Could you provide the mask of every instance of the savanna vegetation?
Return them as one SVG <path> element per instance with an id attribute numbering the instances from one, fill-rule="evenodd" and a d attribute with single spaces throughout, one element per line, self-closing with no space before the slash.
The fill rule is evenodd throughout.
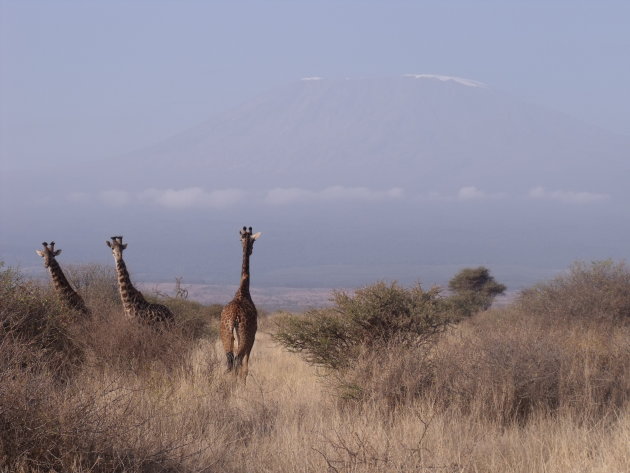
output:
<path id="1" fill-rule="evenodd" d="M 455 275 L 448 292 L 381 282 L 351 293 L 335 292 L 332 307 L 299 314 L 275 314 L 261 318 L 247 385 L 237 384 L 225 372 L 223 355 L 215 339 L 220 306 L 206 306 L 178 297 L 160 297 L 176 314 L 177 324 L 161 331 L 123 317 L 113 271 L 102 266 L 76 266 L 65 271 L 92 311 L 92 318 L 84 318 L 63 306 L 48 286 L 25 278 L 16 269 L 0 267 L 0 471 L 5 472 L 472 472 L 630 472 L 630 269 L 623 263 L 576 264 L 563 275 L 522 292 L 510 306 L 489 308 L 492 298 L 506 289 L 480 267 Z"/>

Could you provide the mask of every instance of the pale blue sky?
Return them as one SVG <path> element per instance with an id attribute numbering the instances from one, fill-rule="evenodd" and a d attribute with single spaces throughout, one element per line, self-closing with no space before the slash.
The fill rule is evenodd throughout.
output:
<path id="1" fill-rule="evenodd" d="M 0 0 L 0 151 L 5 171 L 15 166 L 28 166 L 52 159 L 58 162 L 106 158 L 153 142 L 194 125 L 220 111 L 267 90 L 306 76 L 338 77 L 394 76 L 410 73 L 436 73 L 472 78 L 520 97 L 561 111 L 616 132 L 630 135 L 630 2 L 624 1 L 406 1 L 196 1 L 188 0 L 166 1 L 70 1 Z"/>

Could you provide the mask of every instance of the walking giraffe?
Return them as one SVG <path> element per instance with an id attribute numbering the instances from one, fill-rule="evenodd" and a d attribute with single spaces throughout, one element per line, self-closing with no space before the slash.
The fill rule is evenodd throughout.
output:
<path id="1" fill-rule="evenodd" d="M 35 250 L 38 255 L 44 258 L 44 267 L 49 270 L 53 283 L 53 285 L 60 299 L 69 307 L 80 312 L 85 315 L 90 315 L 90 312 L 81 296 L 72 288 L 64 274 L 55 257 L 61 253 L 62 249 L 54 250 L 55 243 L 53 240 L 49 246 L 47 242 L 42 242 L 44 250 Z"/>
<path id="2" fill-rule="evenodd" d="M 227 360 L 227 371 L 233 371 L 245 382 L 248 372 L 248 362 L 251 350 L 253 346 L 257 329 L 257 311 L 249 292 L 250 282 L 249 258 L 252 253 L 254 242 L 260 237 L 261 233 L 252 234 L 252 228 L 243 227 L 240 234 L 243 251 L 242 268 L 240 285 L 232 301 L 223 308 L 221 315 L 220 333 Z M 237 342 L 236 355 L 234 353 L 234 345 L 235 337 Z"/>
<path id="3" fill-rule="evenodd" d="M 107 246 L 111 248 L 116 265 L 120 295 L 125 312 L 130 317 L 134 317 L 145 322 L 152 323 L 169 322 L 173 320 L 174 316 L 170 309 L 163 305 L 154 303 L 147 302 L 142 293 L 135 288 L 131 282 L 129 273 L 123 259 L 123 250 L 128 246 L 122 242 L 122 236 L 113 236 L 110 241 L 106 241 Z"/>

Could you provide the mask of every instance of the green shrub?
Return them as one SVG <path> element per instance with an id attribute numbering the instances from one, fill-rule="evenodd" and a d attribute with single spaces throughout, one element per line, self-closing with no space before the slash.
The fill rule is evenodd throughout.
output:
<path id="1" fill-rule="evenodd" d="M 160 299 L 157 302 L 164 304 L 170 308 L 175 316 L 176 325 L 180 328 L 185 336 L 191 340 L 202 339 L 200 338 L 212 339 L 217 336 L 217 325 L 223 306 L 219 304 L 204 305 L 198 302 L 176 297 L 172 298 Z"/>
<path id="2" fill-rule="evenodd" d="M 277 318 L 274 339 L 290 351 L 301 352 L 309 363 L 334 370 L 340 370 L 351 366 L 364 348 L 376 350 L 394 340 L 401 346 L 421 346 L 432 342 L 449 324 L 450 316 L 450 306 L 439 294 L 439 289 L 424 290 L 418 285 L 408 289 L 402 287 L 395 283 L 388 284 L 380 282 L 358 290 L 352 295 L 342 292 L 335 292 L 333 298 L 334 304 L 333 308 L 312 310 L 303 315 L 282 315 Z"/>
<path id="3" fill-rule="evenodd" d="M 488 309 L 496 296 L 505 293 L 506 286 L 495 281 L 487 268 L 482 266 L 475 268 L 465 268 L 455 275 L 449 282 L 449 288 L 453 293 L 449 300 L 453 303 L 455 311 L 459 314 L 460 318 L 470 316 L 480 311 Z"/>

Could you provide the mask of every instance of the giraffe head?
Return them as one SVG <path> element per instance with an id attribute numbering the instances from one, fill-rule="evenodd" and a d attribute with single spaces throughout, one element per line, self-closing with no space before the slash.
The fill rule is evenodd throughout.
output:
<path id="1" fill-rule="evenodd" d="M 107 246 L 111 248 L 114 259 L 117 261 L 122 259 L 122 254 L 124 249 L 126 249 L 127 245 L 122 243 L 122 236 L 113 236 L 110 241 L 106 241 Z"/>
<path id="2" fill-rule="evenodd" d="M 240 234 L 241 240 L 243 246 L 243 250 L 248 256 L 252 254 L 254 241 L 258 239 L 261 235 L 261 233 L 252 234 L 252 227 L 248 228 L 244 226 L 242 230 L 240 230 Z"/>
<path id="3" fill-rule="evenodd" d="M 50 266 L 51 262 L 56 256 L 60 254 L 62 250 L 54 250 L 55 243 L 53 240 L 50 244 L 50 246 L 47 242 L 43 242 L 42 244 L 44 248 L 43 250 L 35 250 L 38 255 L 44 258 L 44 267 L 47 268 Z"/>

